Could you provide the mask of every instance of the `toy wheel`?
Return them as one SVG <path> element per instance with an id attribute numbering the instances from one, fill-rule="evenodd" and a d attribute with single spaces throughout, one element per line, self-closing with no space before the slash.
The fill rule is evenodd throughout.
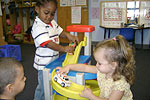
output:
<path id="1" fill-rule="evenodd" d="M 61 86 L 64 87 L 65 87 L 65 83 L 61 83 Z"/>
<path id="2" fill-rule="evenodd" d="M 56 83 L 58 78 L 56 77 L 55 77 L 54 80 Z"/>

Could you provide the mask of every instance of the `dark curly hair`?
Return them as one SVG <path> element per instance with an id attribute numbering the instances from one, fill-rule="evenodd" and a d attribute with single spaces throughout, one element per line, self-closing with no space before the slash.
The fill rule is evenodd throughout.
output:
<path id="1" fill-rule="evenodd" d="M 36 6 L 41 7 L 39 6 L 43 6 L 45 3 L 52 2 L 56 5 L 57 8 L 57 0 L 36 0 Z"/>

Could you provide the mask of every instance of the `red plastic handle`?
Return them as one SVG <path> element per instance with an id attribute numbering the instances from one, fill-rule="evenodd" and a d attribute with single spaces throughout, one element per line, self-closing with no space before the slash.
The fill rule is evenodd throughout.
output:
<path id="1" fill-rule="evenodd" d="M 70 32 L 91 32 L 95 30 L 95 26 L 89 25 L 69 25 L 71 26 L 67 26 L 67 31 Z"/>

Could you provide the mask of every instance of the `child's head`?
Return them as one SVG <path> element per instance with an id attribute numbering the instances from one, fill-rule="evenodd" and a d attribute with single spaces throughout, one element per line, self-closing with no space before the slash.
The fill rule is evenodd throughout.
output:
<path id="1" fill-rule="evenodd" d="M 11 58 L 7 58 L 7 57 L 5 58 L 0 58 L 0 97 L 2 100 L 2 97 L 5 97 L 5 99 L 11 99 L 13 98 L 24 89 L 26 77 L 24 76 L 24 72 L 22 64 L 15 59 Z"/>
<path id="2" fill-rule="evenodd" d="M 55 0 L 37 0 L 36 6 L 35 9 L 36 13 L 37 11 L 38 16 L 44 23 L 48 24 L 52 23 L 51 22 L 54 18 L 55 13 L 57 6 L 57 1 Z"/>
<path id="3" fill-rule="evenodd" d="M 97 44 L 97 45 L 94 50 L 94 55 L 95 59 L 97 62 L 96 67 L 97 65 L 97 69 L 103 73 L 107 74 L 112 76 L 114 81 L 115 81 L 121 78 L 121 75 L 125 76 L 127 83 L 128 81 L 131 85 L 133 83 L 134 79 L 134 72 L 135 62 L 132 48 L 131 47 L 128 42 L 127 42 L 123 36 L 119 35 L 112 39 L 104 40 Z"/>

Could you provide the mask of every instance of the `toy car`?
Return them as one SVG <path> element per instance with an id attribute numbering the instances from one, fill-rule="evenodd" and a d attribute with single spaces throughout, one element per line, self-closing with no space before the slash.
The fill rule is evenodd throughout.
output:
<path id="1" fill-rule="evenodd" d="M 66 76 L 68 75 L 63 74 L 61 75 L 58 73 L 56 73 L 54 77 L 54 81 L 58 83 L 63 87 L 69 87 L 71 83 L 69 80 L 70 79 Z"/>

